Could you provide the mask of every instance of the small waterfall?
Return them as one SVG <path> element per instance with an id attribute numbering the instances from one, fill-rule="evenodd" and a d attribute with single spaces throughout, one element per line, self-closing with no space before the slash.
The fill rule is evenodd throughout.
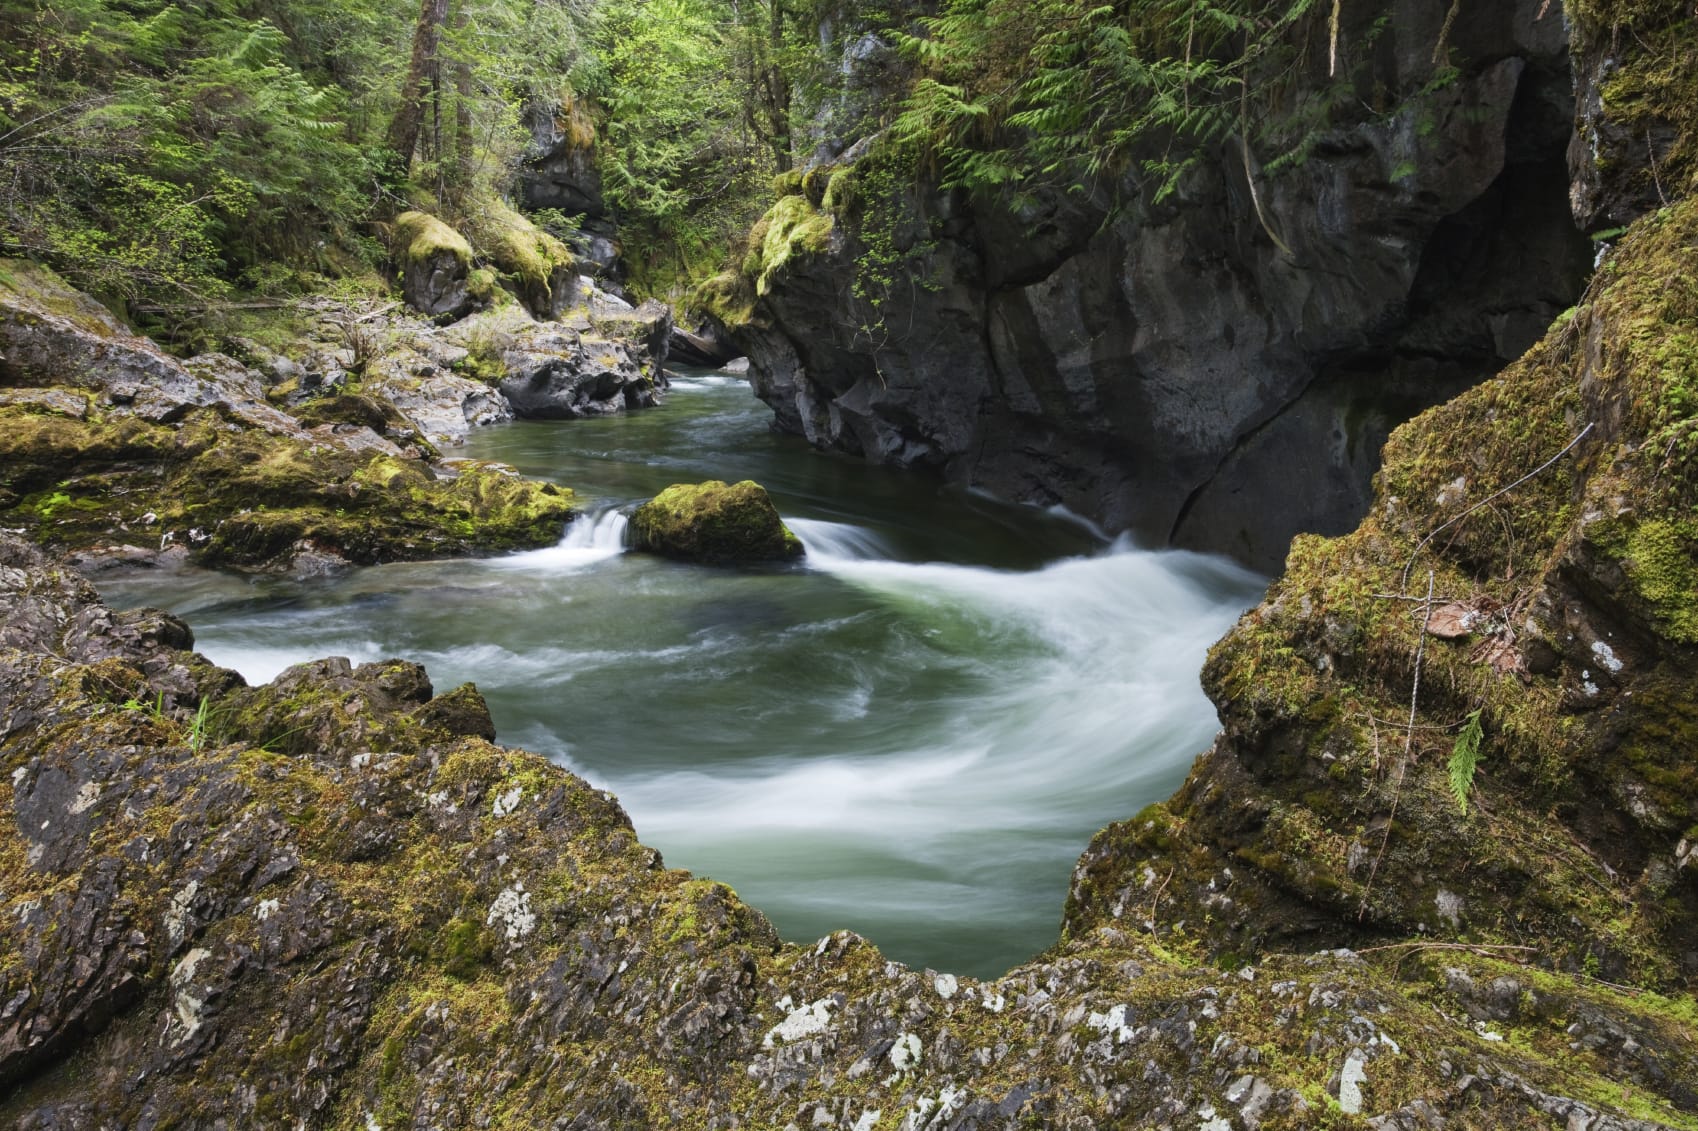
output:
<path id="1" fill-rule="evenodd" d="M 809 555 L 819 562 L 846 561 L 872 561 L 885 560 L 890 556 L 889 551 L 878 536 L 866 528 L 850 524 L 814 519 L 786 518 L 786 524 L 802 541 Z"/>
<path id="2" fill-rule="evenodd" d="M 497 568 L 547 572 L 571 572 L 584 569 L 624 553 L 629 518 L 617 509 L 609 509 L 597 513 L 580 515 L 569 524 L 564 538 L 556 546 L 495 559 L 490 563 Z"/>
<path id="3" fill-rule="evenodd" d="M 558 548 L 568 550 L 594 550 L 612 553 L 622 552 L 626 543 L 626 534 L 629 524 L 629 518 L 617 509 L 610 509 L 591 516 L 582 516 L 574 520 L 568 527 L 566 535 Z"/>

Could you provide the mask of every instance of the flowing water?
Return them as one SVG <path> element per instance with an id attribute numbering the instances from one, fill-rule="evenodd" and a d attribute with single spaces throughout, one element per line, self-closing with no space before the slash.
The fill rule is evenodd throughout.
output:
<path id="1" fill-rule="evenodd" d="M 473 680 L 488 700 L 503 743 L 544 753 L 619 796 L 642 838 L 675 865 L 727 883 L 799 942 L 849 927 L 907 963 L 988 977 L 1053 944 L 1072 864 L 1096 829 L 1172 792 L 1216 727 L 1196 679 L 1207 647 L 1259 593 L 1261 580 L 1219 559 L 1108 543 L 1082 522 L 809 451 L 801 441 L 771 433 L 768 413 L 735 378 L 699 373 L 679 380 L 665 407 L 630 416 L 568 423 L 522 423 L 479 431 L 467 451 L 577 488 L 587 511 L 556 547 L 489 560 L 383 566 L 317 582 L 187 573 L 108 583 L 114 603 L 163 605 L 191 620 L 201 652 L 257 683 L 306 658 L 342 654 L 361 662 L 396 656 L 425 662 L 438 690 Z M 623 552 L 624 511 L 673 482 L 760 480 L 809 550 L 805 563 L 744 571 L 701 568 Z"/>

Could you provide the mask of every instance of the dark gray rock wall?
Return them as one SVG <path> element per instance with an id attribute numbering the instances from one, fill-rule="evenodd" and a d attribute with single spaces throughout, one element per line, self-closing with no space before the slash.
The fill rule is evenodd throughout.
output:
<path id="1" fill-rule="evenodd" d="M 1133 179 L 1048 197 L 1018 213 L 926 189 L 909 190 L 895 244 L 910 257 L 878 310 L 853 296 L 862 246 L 853 215 L 840 218 L 827 254 L 795 257 L 776 274 L 736 339 L 752 359 L 756 392 L 775 409 L 779 427 L 878 462 L 923 468 L 1021 500 L 1063 505 L 1150 542 L 1229 552 L 1259 568 L 1276 568 L 1297 531 L 1343 532 L 1361 516 L 1381 442 L 1394 424 L 1484 378 L 1518 355 L 1578 294 L 1591 254 L 1569 215 L 1565 156 L 1571 132 L 1572 84 L 1561 17 L 1529 1 L 1459 14 L 1448 35 L 1460 68 L 1456 79 L 1322 135 L 1305 162 L 1269 174 L 1249 155 L 1261 222 L 1239 142 L 1222 145 L 1160 205 Z M 1373 46 L 1373 79 L 1387 91 L 1417 91 L 1428 81 L 1448 4 L 1408 0 Z M 1361 28 L 1346 28 L 1344 50 L 1359 50 Z"/>

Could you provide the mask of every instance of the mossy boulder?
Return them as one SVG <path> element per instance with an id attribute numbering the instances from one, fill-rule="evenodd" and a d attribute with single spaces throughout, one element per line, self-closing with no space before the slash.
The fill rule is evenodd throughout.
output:
<path id="1" fill-rule="evenodd" d="M 729 485 L 719 480 L 693 485 L 675 484 L 635 511 L 631 524 L 634 547 L 677 559 L 712 564 L 732 564 L 789 560 L 803 555 L 803 543 L 787 528 L 763 487 L 751 480 Z"/>
<path id="2" fill-rule="evenodd" d="M 471 309 L 470 277 L 473 260 L 472 248 L 464 236 L 438 218 L 419 211 L 408 211 L 397 217 L 393 225 L 393 254 L 401 272 L 403 296 L 408 305 L 422 314 L 452 318 L 461 316 Z"/>
<path id="3" fill-rule="evenodd" d="M 538 319 L 553 319 L 577 300 L 580 269 L 577 258 L 569 247 L 499 199 L 485 202 L 471 217 L 468 226 L 480 250 L 514 289 L 519 299 Z M 489 289 L 482 279 L 474 281 L 479 292 Z"/>

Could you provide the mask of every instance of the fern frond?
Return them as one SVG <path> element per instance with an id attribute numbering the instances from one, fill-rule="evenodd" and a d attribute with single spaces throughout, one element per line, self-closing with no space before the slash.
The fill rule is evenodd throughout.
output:
<path id="1" fill-rule="evenodd" d="M 1448 780 L 1450 789 L 1465 816 L 1468 809 L 1467 798 L 1472 789 L 1473 781 L 1479 757 L 1482 736 L 1481 709 L 1475 709 L 1468 717 L 1463 729 L 1454 746 L 1448 764 Z"/>

